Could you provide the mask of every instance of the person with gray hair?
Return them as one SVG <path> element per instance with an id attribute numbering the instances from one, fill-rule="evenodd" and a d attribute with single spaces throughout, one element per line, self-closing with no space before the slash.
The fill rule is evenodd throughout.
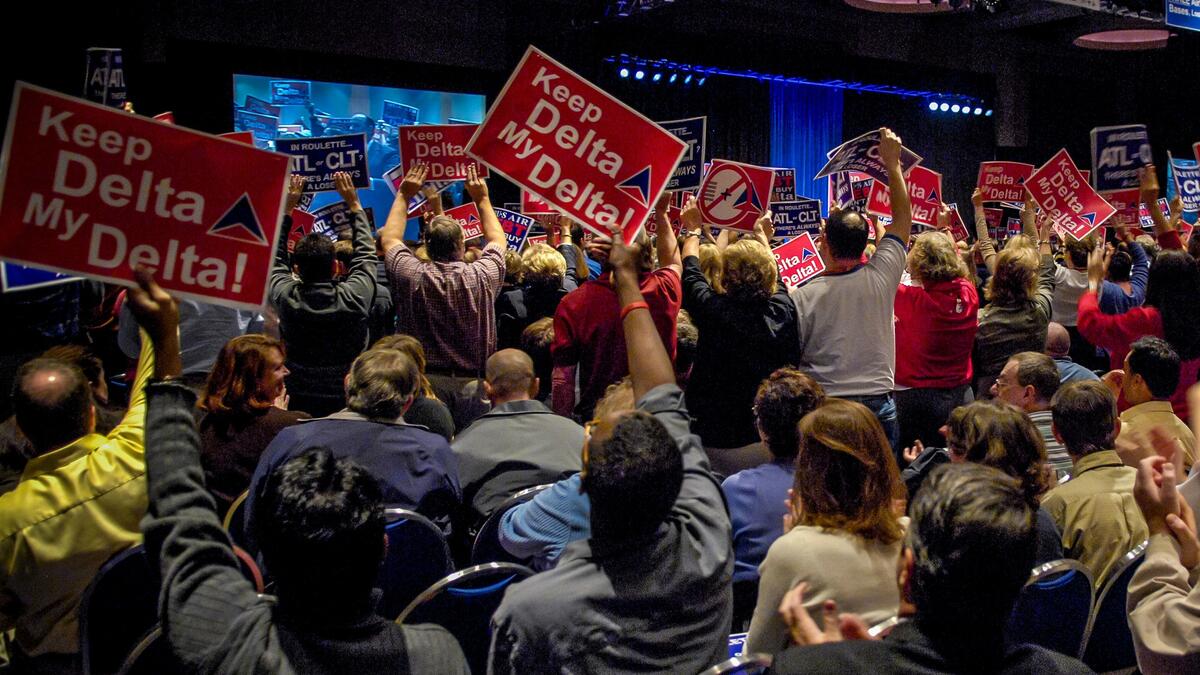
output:
<path id="1" fill-rule="evenodd" d="M 1095 373 L 1084 366 L 1074 362 L 1070 356 L 1071 346 L 1071 337 L 1066 327 L 1056 322 L 1050 322 L 1048 325 L 1044 353 L 1053 360 L 1059 372 L 1060 384 L 1076 381 L 1100 380 Z"/>
<path id="2" fill-rule="evenodd" d="M 258 544 L 253 540 L 256 511 L 268 478 L 279 467 L 312 447 L 329 447 L 336 459 L 351 458 L 379 481 L 385 503 L 419 512 L 448 530 L 451 516 L 458 510 L 462 495 L 456 462 L 446 439 L 422 427 L 406 423 L 402 415 L 411 405 L 421 381 L 418 365 L 405 353 L 394 349 L 376 349 L 363 352 L 354 362 L 345 379 L 347 408 L 324 418 L 309 420 L 281 431 L 263 453 L 251 482 L 246 503 L 246 523 L 252 549 Z"/>

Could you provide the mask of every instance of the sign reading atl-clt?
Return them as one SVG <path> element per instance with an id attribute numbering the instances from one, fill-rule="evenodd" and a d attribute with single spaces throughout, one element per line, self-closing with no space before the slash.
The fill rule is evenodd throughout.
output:
<path id="1" fill-rule="evenodd" d="M 599 234 L 607 235 L 612 227 L 620 228 L 626 241 L 631 241 L 644 224 L 648 212 L 671 177 L 687 146 L 684 142 L 533 47 L 529 48 L 466 148 L 467 153 Z"/>

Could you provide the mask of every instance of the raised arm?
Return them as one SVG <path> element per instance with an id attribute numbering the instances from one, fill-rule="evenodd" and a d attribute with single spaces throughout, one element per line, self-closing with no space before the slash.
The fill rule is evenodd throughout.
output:
<path id="1" fill-rule="evenodd" d="M 676 383 L 673 367 L 640 289 L 635 251 L 624 243 L 620 230 L 613 227 L 609 263 L 613 267 L 617 293 L 620 303 L 630 373 L 633 385 L 635 400 L 641 400 L 645 394 L 660 385 Z"/>
<path id="2" fill-rule="evenodd" d="M 382 247 L 385 253 L 396 246 L 404 245 L 404 233 L 407 225 L 408 215 L 408 206 L 412 198 L 418 193 L 425 181 L 428 171 L 427 165 L 420 163 L 416 163 L 407 171 L 391 208 L 385 224 L 380 233 L 380 239 Z"/>
<path id="3" fill-rule="evenodd" d="M 902 144 L 901 138 L 887 128 L 881 128 L 879 150 L 881 159 L 887 172 L 892 212 L 892 222 L 886 229 L 886 233 L 898 237 L 905 246 L 908 242 L 912 231 L 911 201 L 907 190 L 907 186 L 900 160 Z"/>
<path id="4" fill-rule="evenodd" d="M 435 215 L 444 215 L 444 210 L 442 201 L 441 192 L 432 185 L 426 185 L 422 187 L 421 192 Z"/>
<path id="5" fill-rule="evenodd" d="M 507 243 L 502 227 L 491 203 L 488 189 L 485 178 L 479 177 L 476 165 L 472 164 L 467 168 L 468 177 L 466 181 L 466 188 L 479 211 L 485 243 L 495 244 L 502 249 L 506 247 Z"/>
<path id="6" fill-rule="evenodd" d="M 661 194 L 655 206 L 656 242 L 659 267 L 673 269 L 678 275 L 682 274 L 682 262 L 675 233 L 670 223 L 668 215 L 671 193 L 664 190 Z"/>
<path id="7" fill-rule="evenodd" d="M 972 194 L 972 202 L 974 209 L 975 226 L 978 245 L 986 268 L 990 274 L 995 272 L 997 254 L 994 243 L 990 236 L 988 230 L 982 190 L 977 187 Z"/>
<path id="8" fill-rule="evenodd" d="M 681 213 L 681 223 L 682 257 L 699 256 L 700 240 L 702 230 L 706 231 L 702 223 L 702 218 L 694 196 L 689 196 Z"/>
<path id="9" fill-rule="evenodd" d="M 268 299 L 271 304 L 276 304 L 279 297 L 288 291 L 296 282 L 292 275 L 289 253 L 287 249 L 287 242 L 290 235 L 292 220 L 290 214 L 297 206 L 303 194 L 306 177 L 294 174 L 290 177 L 278 244 L 269 282 Z"/>
<path id="10" fill-rule="evenodd" d="M 1037 216 L 1037 205 L 1033 200 L 1032 196 L 1027 193 L 1027 197 L 1020 212 L 1020 217 L 1022 225 L 1022 234 L 1036 241 L 1038 239 Z"/>
<path id="11" fill-rule="evenodd" d="M 554 246 L 564 258 L 566 265 L 566 271 L 561 286 L 564 291 L 570 292 L 579 287 L 578 273 L 579 258 L 575 251 L 571 233 L 572 221 L 570 217 L 564 214 L 560 214 L 557 231 L 558 237 Z"/>
<path id="12" fill-rule="evenodd" d="M 352 218 L 352 239 L 354 247 L 349 272 L 346 278 L 338 287 L 339 294 L 359 305 L 364 314 L 370 309 L 376 291 L 376 264 L 377 258 L 374 241 L 369 224 L 350 175 L 345 172 L 336 172 L 334 176 L 336 190 L 350 210 Z"/>

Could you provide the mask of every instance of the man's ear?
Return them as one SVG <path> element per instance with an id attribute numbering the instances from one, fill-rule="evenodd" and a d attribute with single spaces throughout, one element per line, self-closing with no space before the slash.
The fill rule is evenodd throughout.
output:
<path id="1" fill-rule="evenodd" d="M 535 376 L 532 380 L 530 387 L 528 391 L 528 394 L 531 399 L 536 399 L 538 394 L 540 390 L 540 378 Z"/>
<path id="2" fill-rule="evenodd" d="M 482 384 L 484 397 L 485 400 L 491 401 L 493 397 L 493 391 L 491 386 L 486 380 L 482 380 Z"/>
<path id="3" fill-rule="evenodd" d="M 89 407 L 88 421 L 87 428 L 89 433 L 94 433 L 96 428 L 97 420 L 97 411 L 94 404 Z"/>
<path id="4" fill-rule="evenodd" d="M 1051 428 L 1053 436 L 1060 445 L 1065 445 L 1062 436 L 1057 428 L 1057 424 L 1052 421 Z M 1119 424 L 1119 417 L 1118 422 Z"/>

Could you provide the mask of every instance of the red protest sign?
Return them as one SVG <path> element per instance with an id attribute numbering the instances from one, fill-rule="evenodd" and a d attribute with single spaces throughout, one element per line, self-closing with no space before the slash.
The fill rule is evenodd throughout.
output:
<path id="1" fill-rule="evenodd" d="M 950 231 L 955 241 L 967 241 L 970 235 L 956 204 L 949 204 L 951 212 L 951 220 Z"/>
<path id="2" fill-rule="evenodd" d="M 464 148 L 474 134 L 477 125 L 462 124 L 440 125 L 403 126 L 398 128 L 399 152 L 403 167 L 407 168 L 418 162 L 428 165 L 428 180 L 440 181 L 447 180 L 452 181 L 465 180 L 467 176 L 467 167 L 474 162 L 465 154 Z M 479 175 L 486 178 L 489 174 L 486 166 L 479 168 Z"/>
<path id="3" fill-rule="evenodd" d="M 1187 246 L 1194 231 L 1195 226 L 1180 220 L 1178 224 L 1179 235 L 1185 247 Z"/>
<path id="4" fill-rule="evenodd" d="M 457 221 L 462 228 L 463 232 L 463 240 L 467 241 L 483 235 L 480 215 L 476 206 L 472 201 L 462 205 L 446 211 L 445 215 Z"/>
<path id="5" fill-rule="evenodd" d="M 290 254 L 293 251 L 296 243 L 312 232 L 316 221 L 315 215 L 299 209 L 293 209 L 290 215 L 292 221 L 292 225 L 288 233 L 287 249 Z"/>
<path id="6" fill-rule="evenodd" d="M 168 111 L 163 113 L 158 114 L 152 117 L 152 119 L 169 124 L 175 124 L 175 120 L 172 111 Z"/>
<path id="7" fill-rule="evenodd" d="M 162 287 L 177 294 L 236 307 L 258 308 L 263 306 L 284 203 L 289 158 L 181 127 L 166 124 L 17 82 L 0 165 L 0 258 L 117 283 L 132 283 L 135 265 L 153 268 Z"/>
<path id="8" fill-rule="evenodd" d="M 983 191 L 983 201 L 1022 202 L 1026 199 L 1025 184 L 1035 167 L 1030 164 L 1006 161 L 988 161 L 980 164 L 977 182 L 977 186 Z"/>
<path id="9" fill-rule="evenodd" d="M 810 233 L 805 231 L 784 244 L 771 250 L 780 268 L 782 282 L 790 286 L 798 286 L 825 271 L 825 265 L 818 252 Z"/>
<path id="10" fill-rule="evenodd" d="M 644 224 L 647 213 L 671 177 L 687 147 L 686 143 L 532 46 L 527 51 L 466 148 L 467 153 L 597 233 L 608 235 L 612 226 L 621 229 L 626 242 L 631 241 Z"/>
<path id="11" fill-rule="evenodd" d="M 540 199 L 535 195 L 525 190 L 521 190 L 521 196 L 522 200 L 520 205 L 521 213 L 528 215 L 555 214 L 556 212 L 552 206 Z"/>
<path id="12" fill-rule="evenodd" d="M 1141 207 L 1139 190 L 1135 188 L 1107 191 L 1099 193 L 1115 210 L 1114 222 L 1119 225 L 1134 227 L 1138 224 Z"/>
<path id="13" fill-rule="evenodd" d="M 995 230 L 1000 228 L 1003 215 L 1003 209 L 995 208 L 984 208 L 985 219 L 989 230 Z"/>
<path id="14" fill-rule="evenodd" d="M 1069 234 L 1077 239 L 1081 239 L 1106 221 L 1115 213 L 1115 209 L 1107 202 L 1088 184 L 1087 179 L 1074 163 L 1064 147 L 1045 164 L 1034 172 L 1026 183 L 1026 187 L 1039 207 L 1044 211 Z"/>
<path id="15" fill-rule="evenodd" d="M 673 230 L 677 235 L 681 229 L 681 217 L 682 209 L 673 205 L 668 205 L 667 210 L 667 219 Z M 652 210 L 645 225 L 645 229 L 648 234 L 653 235 L 657 234 L 656 210 Z"/>
<path id="16" fill-rule="evenodd" d="M 752 231 L 755 221 L 768 207 L 774 183 L 774 171 L 768 168 L 715 159 L 702 181 L 697 202 L 700 212 L 705 221 L 717 227 L 746 231 Z"/>
<path id="17" fill-rule="evenodd" d="M 1196 142 L 1193 146 L 1194 155 L 1197 161 L 1200 162 L 1200 142 Z"/>
<path id="18" fill-rule="evenodd" d="M 914 223 L 930 226 L 935 226 L 942 193 L 942 175 L 919 164 L 911 168 L 906 180 L 911 204 L 912 219 Z M 867 203 L 867 213 L 883 216 L 892 216 L 889 187 L 883 181 L 874 181 Z"/>
<path id="19" fill-rule="evenodd" d="M 240 131 L 238 132 L 231 132 L 220 134 L 220 137 L 235 141 L 247 145 L 255 146 L 253 133 L 248 131 Z"/>

